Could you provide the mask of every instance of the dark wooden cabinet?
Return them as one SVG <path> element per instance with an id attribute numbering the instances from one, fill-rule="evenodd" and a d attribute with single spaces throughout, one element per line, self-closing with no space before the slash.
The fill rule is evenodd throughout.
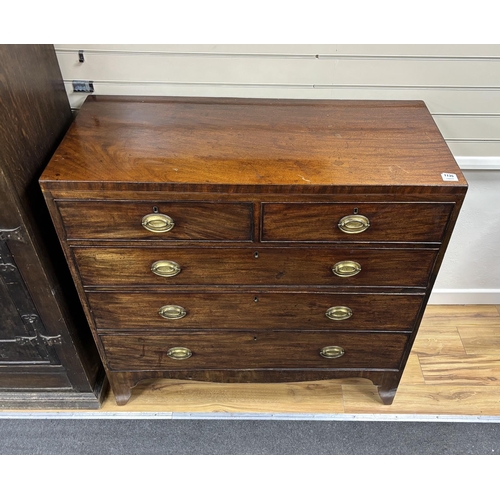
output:
<path id="1" fill-rule="evenodd" d="M 52 45 L 0 45 L 0 360 L 0 408 L 99 408 L 102 395 L 104 372 L 94 344 L 38 184 L 38 178 L 73 120 L 54 50 Z"/>
<path id="2" fill-rule="evenodd" d="M 223 382 L 278 382 L 353 377 L 367 377 L 377 385 L 383 403 L 391 404 L 468 186 L 423 101 L 320 101 L 240 99 L 93 97 L 88 99 L 41 178 L 41 185 L 118 404 L 126 404 L 132 387 L 145 378 L 166 377 Z"/>

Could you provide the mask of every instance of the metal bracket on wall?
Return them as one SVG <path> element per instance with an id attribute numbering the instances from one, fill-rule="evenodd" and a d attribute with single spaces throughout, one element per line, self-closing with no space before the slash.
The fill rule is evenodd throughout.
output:
<path id="1" fill-rule="evenodd" d="M 83 50 L 79 50 L 78 55 L 79 59 L 79 63 L 81 63 L 85 62 L 84 56 L 84 52 Z"/>
<path id="2" fill-rule="evenodd" d="M 92 93 L 94 92 L 94 88 L 93 81 L 87 81 L 73 80 L 72 83 L 74 92 L 81 92 Z"/>

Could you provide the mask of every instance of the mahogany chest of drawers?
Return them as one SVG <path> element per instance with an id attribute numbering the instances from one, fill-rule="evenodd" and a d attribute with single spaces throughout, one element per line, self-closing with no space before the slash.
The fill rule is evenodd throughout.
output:
<path id="1" fill-rule="evenodd" d="M 372 379 L 384 404 L 391 404 L 468 186 L 423 101 L 331 101 L 260 99 L 104 97 L 89 96 L 40 180 L 42 188 L 118 405 L 127 403 L 133 386 L 145 378 L 165 377 L 221 382 L 278 382 L 360 377 Z"/>

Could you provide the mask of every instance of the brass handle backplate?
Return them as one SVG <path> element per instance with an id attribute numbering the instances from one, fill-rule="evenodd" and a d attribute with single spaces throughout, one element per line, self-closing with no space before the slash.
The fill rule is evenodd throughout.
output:
<path id="1" fill-rule="evenodd" d="M 353 314 L 352 310 L 346 306 L 335 306 L 328 309 L 325 314 L 328 319 L 337 321 L 341 320 L 345 320 L 351 317 Z"/>
<path id="2" fill-rule="evenodd" d="M 370 222 L 368 218 L 362 215 L 349 215 L 344 217 L 339 221 L 338 225 L 339 229 L 345 233 L 352 234 L 356 234 L 361 233 L 367 230 L 370 226 Z"/>
<path id="3" fill-rule="evenodd" d="M 344 355 L 345 351 L 342 347 L 338 346 L 326 346 L 321 349 L 319 354 L 323 357 L 329 359 L 333 359 L 338 358 Z"/>
<path id="4" fill-rule="evenodd" d="M 166 305 L 162 306 L 158 312 L 161 317 L 165 319 L 174 320 L 180 319 L 186 316 L 187 312 L 183 307 L 176 305 Z"/>
<path id="5" fill-rule="evenodd" d="M 170 348 L 167 352 L 167 356 L 168 356 L 172 359 L 178 360 L 182 360 L 190 358 L 192 356 L 192 352 L 190 349 L 183 347 L 172 347 L 174 348 Z"/>
<path id="6" fill-rule="evenodd" d="M 149 231 L 156 233 L 160 233 L 167 232 L 173 229 L 175 224 L 172 218 L 167 215 L 158 213 L 152 213 L 143 217 L 142 222 L 143 227 Z"/>
<path id="7" fill-rule="evenodd" d="M 361 270 L 361 265 L 354 261 L 340 261 L 335 264 L 332 268 L 332 272 L 337 276 L 342 277 L 349 277 L 357 275 Z"/>
<path id="8" fill-rule="evenodd" d="M 176 262 L 172 261 L 164 260 L 154 262 L 151 266 L 151 271 L 158 276 L 163 277 L 171 277 L 175 276 L 181 272 L 181 267 Z"/>

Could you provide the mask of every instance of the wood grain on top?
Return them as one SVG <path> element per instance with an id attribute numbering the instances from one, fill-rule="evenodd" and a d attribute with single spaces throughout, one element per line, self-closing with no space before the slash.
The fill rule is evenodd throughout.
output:
<path id="1" fill-rule="evenodd" d="M 122 190 L 135 183 L 158 183 L 164 188 L 178 183 L 195 190 L 210 191 L 221 185 L 252 186 L 258 191 L 268 185 L 294 186 L 305 191 L 319 187 L 326 191 L 341 186 L 432 186 L 465 189 L 466 182 L 424 103 L 420 101 L 358 101 L 214 98 L 89 96 L 41 179 L 42 184 L 50 181 L 88 183 L 119 183 Z M 459 181 L 442 181 L 441 173 L 454 173 Z"/>

